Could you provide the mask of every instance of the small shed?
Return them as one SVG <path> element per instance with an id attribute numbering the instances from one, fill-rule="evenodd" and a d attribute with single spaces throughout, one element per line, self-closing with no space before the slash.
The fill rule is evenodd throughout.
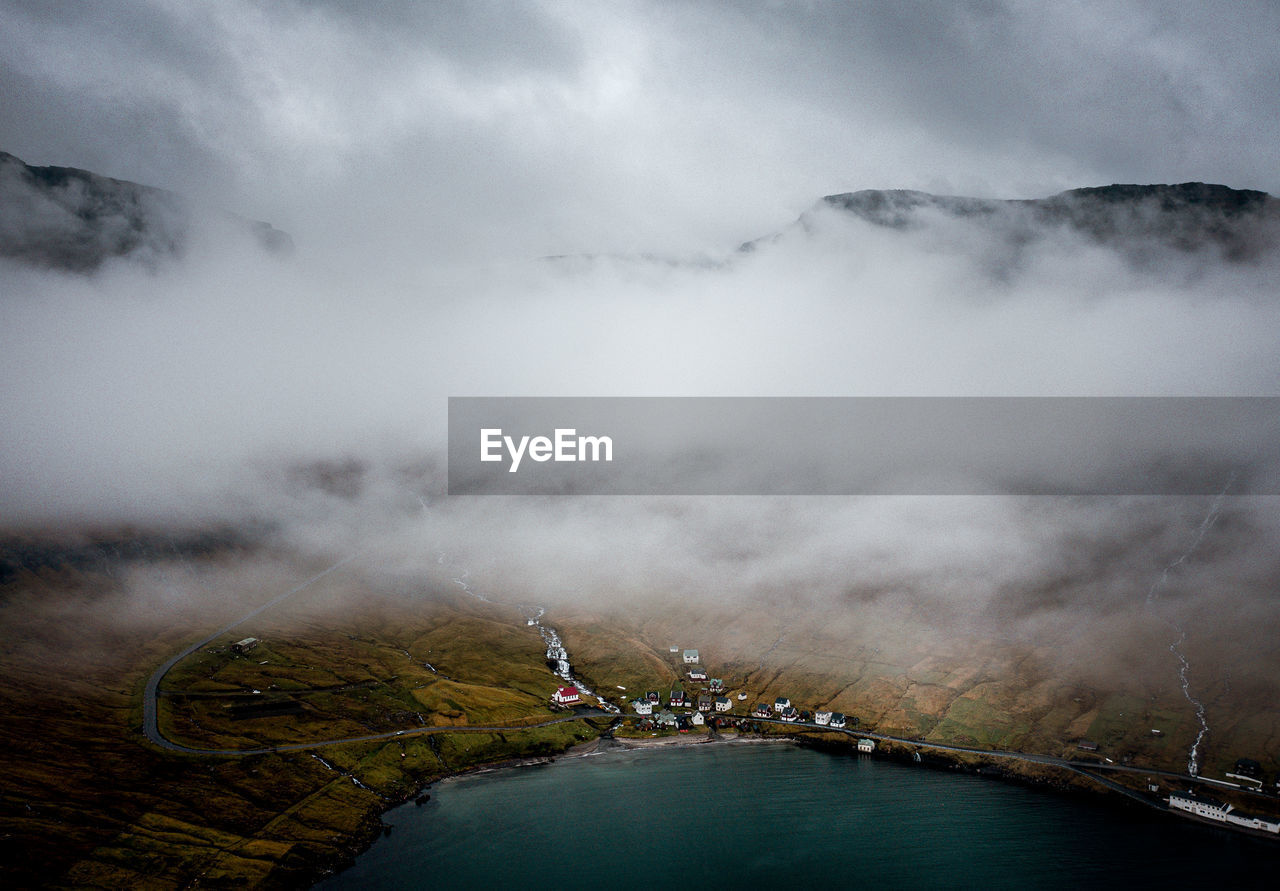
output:
<path id="1" fill-rule="evenodd" d="M 858 740 L 857 748 L 860 753 L 872 753 L 875 751 L 876 745 L 875 741 L 869 738 L 862 738 Z"/>
<path id="2" fill-rule="evenodd" d="M 247 637 L 231 645 L 230 648 L 232 652 L 239 655 L 243 655 L 254 649 L 258 645 L 259 640 L 253 637 Z"/>

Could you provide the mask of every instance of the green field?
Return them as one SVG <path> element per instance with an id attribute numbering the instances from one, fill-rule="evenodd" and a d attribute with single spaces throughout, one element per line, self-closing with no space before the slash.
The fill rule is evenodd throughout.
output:
<path id="1" fill-rule="evenodd" d="M 106 572 L 83 566 L 48 565 L 11 574 L 0 588 L 0 620 L 10 632 L 0 644 L 0 748 L 6 760 L 0 786 L 0 868 L 8 884 L 119 887 L 226 886 L 295 887 L 340 864 L 378 835 L 380 813 L 445 774 L 515 758 L 554 755 L 597 734 L 606 721 L 471 733 L 468 725 L 530 725 L 559 714 L 548 701 L 559 682 L 545 663 L 543 641 L 515 607 L 485 604 L 451 590 L 411 594 L 339 572 L 202 648 L 174 667 L 161 684 L 160 725 L 168 738 L 201 748 L 250 748 L 443 726 L 458 730 L 292 752 L 236 757 L 185 755 L 155 749 L 141 734 L 141 695 L 147 677 L 165 658 L 318 570 L 316 566 L 272 555 L 233 553 L 191 562 L 135 561 Z M 1134 684 L 1110 690 L 1054 670 L 1051 655 L 1024 644 L 952 635 L 940 643 L 904 622 L 871 626 L 864 617 L 778 620 L 770 609 L 725 611 L 667 597 L 624 610 L 603 613 L 566 607 L 545 617 L 561 634 L 576 669 L 597 691 L 618 702 L 679 685 L 692 697 L 703 691 L 671 648 L 698 647 L 709 675 L 723 679 L 736 713 L 785 695 L 799 708 L 844 711 L 854 726 L 909 738 L 1074 757 L 1083 738 L 1099 743 L 1098 758 L 1181 771 L 1198 726 L 1180 691 Z M 1211 701 L 1214 730 L 1202 747 L 1204 773 L 1219 776 L 1241 756 L 1258 759 L 1268 773 L 1280 768 L 1280 707 L 1241 684 Z M 1061 785 L 1075 781 L 1039 766 L 1009 765 L 1008 771 Z M 228 646 L 246 635 L 261 642 L 242 656 Z M 812 737 L 848 742 L 848 736 L 807 732 Z M 793 732 L 773 725 L 767 735 Z"/>

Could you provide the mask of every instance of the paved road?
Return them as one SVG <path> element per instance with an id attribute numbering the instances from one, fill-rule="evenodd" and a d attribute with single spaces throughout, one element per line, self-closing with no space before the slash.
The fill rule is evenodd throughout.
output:
<path id="1" fill-rule="evenodd" d="M 1061 768 L 1076 773 L 1148 806 L 1161 810 L 1167 810 L 1164 804 L 1138 792 L 1092 772 L 1100 768 L 1154 774 L 1187 782 L 1204 782 L 1198 778 L 1167 771 L 1155 771 L 1117 765 L 1102 765 L 1092 762 L 1081 762 L 1048 755 L 989 749 L 919 740 L 864 730 L 852 730 L 796 721 L 787 722 L 774 718 L 760 718 L 745 716 L 747 720 L 759 721 L 794 728 L 798 727 L 826 732 L 842 733 L 850 737 L 866 738 L 903 744 L 925 749 L 1021 761 Z M 730 713 L 730 717 L 744 718 Z"/>
<path id="2" fill-rule="evenodd" d="M 276 597 L 202 639 L 192 644 L 163 663 L 149 678 L 144 689 L 143 710 L 143 732 L 152 743 L 171 751 L 210 754 L 240 754 L 239 751 L 204 750 L 191 748 L 170 741 L 161 734 L 158 725 L 158 709 L 157 700 L 159 685 L 170 670 L 179 662 L 201 648 L 209 644 L 231 630 L 299 592 L 353 560 L 359 554 L 354 554 L 329 567 L 287 592 Z"/>
<path id="3" fill-rule="evenodd" d="M 144 689 L 143 712 L 143 731 L 148 740 L 166 750 L 188 754 L 231 756 L 242 756 L 311 749 L 343 744 L 386 740 L 400 737 L 446 732 L 510 732 L 599 717 L 610 717 L 609 713 L 599 710 L 580 710 L 573 715 L 560 717 L 534 724 L 514 725 L 478 725 L 421 727 L 360 736 L 272 746 L 232 749 L 192 747 L 167 739 L 158 727 L 158 703 L 159 687 L 167 673 L 181 661 L 238 626 L 294 595 L 353 560 L 356 554 L 336 563 L 287 592 L 280 595 L 187 647 L 166 661 L 153 672 Z"/>
<path id="4" fill-rule="evenodd" d="M 413 736 L 447 732 L 451 733 L 510 732 L 611 715 L 601 710 L 580 709 L 576 714 L 527 725 L 451 725 L 413 728 L 367 735 L 252 748 L 224 749 L 193 747 L 174 742 L 163 736 L 158 725 L 158 691 L 163 678 L 179 662 L 238 626 L 294 595 L 353 560 L 357 555 L 353 554 L 184 649 L 166 661 L 151 675 L 144 690 L 143 713 L 143 732 L 152 743 L 170 751 L 191 754 L 225 756 L 243 756 L 312 749 L 344 744 L 382 741 L 404 736 Z M 1205 782 L 1199 778 L 1167 771 L 1074 761 L 1052 756 L 930 742 L 878 733 L 873 731 L 838 728 L 803 722 L 787 722 L 774 718 L 761 718 L 727 713 L 722 716 L 782 725 L 786 727 L 811 729 L 910 745 L 918 748 L 1015 760 L 1063 768 L 1087 777 L 1107 787 L 1155 807 L 1163 807 L 1145 796 L 1091 772 L 1097 770 L 1140 772 L 1186 782 Z"/>

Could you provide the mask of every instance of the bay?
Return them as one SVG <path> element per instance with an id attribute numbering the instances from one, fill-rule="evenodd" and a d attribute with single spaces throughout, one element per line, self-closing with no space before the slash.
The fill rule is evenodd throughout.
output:
<path id="1" fill-rule="evenodd" d="M 774 881 L 784 886 L 845 881 L 879 889 L 968 888 L 994 889 L 1107 887 L 1141 888 L 1233 883 L 1236 888 L 1272 887 L 1280 845 L 1098 799 L 1054 794 L 981 777 L 781 744 L 722 744 L 609 751 L 535 767 L 515 768 L 447 780 L 434 786 L 427 804 L 397 807 L 384 817 L 393 830 L 357 859 L 353 867 L 319 884 L 323 889 L 404 888 L 651 888 L 656 883 Z"/>

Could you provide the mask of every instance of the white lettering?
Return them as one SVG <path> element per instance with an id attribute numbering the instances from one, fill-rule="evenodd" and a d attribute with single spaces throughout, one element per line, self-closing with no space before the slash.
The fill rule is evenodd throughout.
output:
<path id="1" fill-rule="evenodd" d="M 482 428 L 480 432 L 481 436 L 481 462 L 496 462 L 502 460 L 502 455 L 492 451 L 501 447 L 501 428 Z"/>
<path id="2" fill-rule="evenodd" d="M 558 463 L 571 463 L 581 461 L 612 462 L 612 438 L 608 436 L 576 436 L 576 428 L 556 428 L 553 437 L 521 435 L 518 440 L 512 436 L 503 434 L 501 428 L 481 428 L 481 462 L 503 461 L 500 451 L 503 445 L 512 462 L 507 472 L 516 473 L 525 456 L 540 463 L 552 460 Z"/>
<path id="3" fill-rule="evenodd" d="M 506 443 L 512 458 L 512 465 L 509 469 L 510 474 L 516 472 L 529 442 L 529 437 L 525 436 L 521 438 L 519 447 L 517 450 L 511 436 L 504 436 L 503 438 Z"/>
<path id="4" fill-rule="evenodd" d="M 553 456 L 553 445 L 550 438 L 543 436 L 539 436 L 533 438 L 529 446 L 529 457 L 540 463 L 547 461 Z"/>
<path id="5" fill-rule="evenodd" d="M 612 462 L 612 438 L 607 436 L 583 436 L 578 438 L 578 448 L 579 460 L 585 461 L 589 460 L 595 462 L 602 460 L 608 462 Z M 591 458 L 585 457 L 589 446 L 591 450 Z M 603 448 L 604 458 L 600 457 L 601 448 Z"/>
<path id="6" fill-rule="evenodd" d="M 577 460 L 576 454 L 569 450 L 573 445 L 573 437 L 576 432 L 575 428 L 557 428 L 555 432 L 555 462 L 573 462 Z"/>

